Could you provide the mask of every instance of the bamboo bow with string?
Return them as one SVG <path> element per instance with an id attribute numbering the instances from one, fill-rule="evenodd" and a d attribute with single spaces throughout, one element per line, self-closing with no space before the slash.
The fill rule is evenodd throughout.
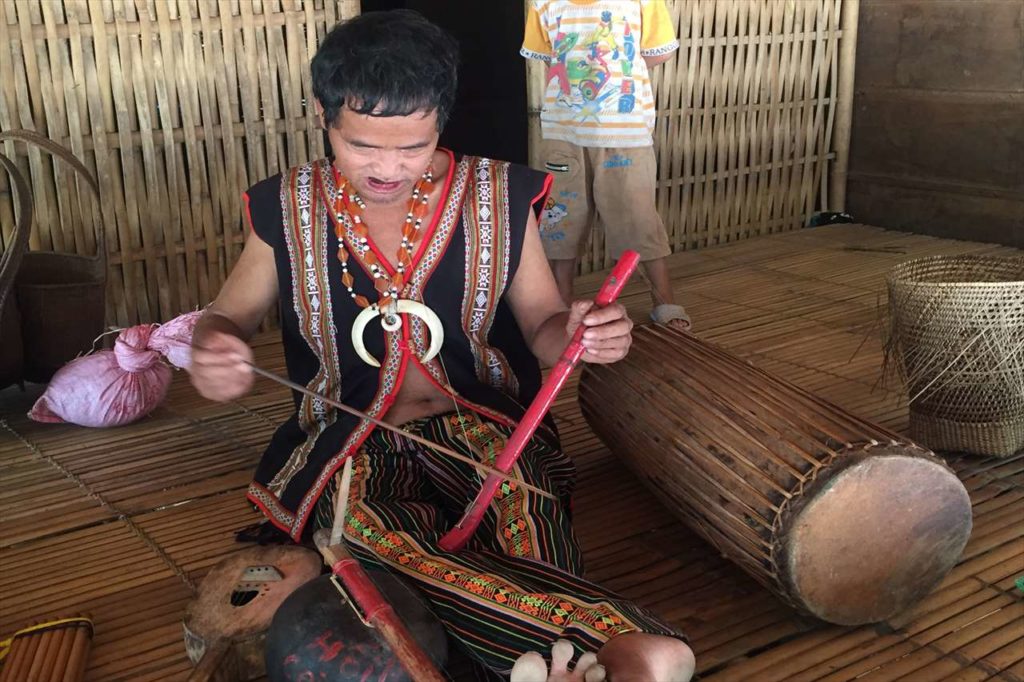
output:
<path id="1" fill-rule="evenodd" d="M 428 447 L 447 456 L 470 465 L 490 476 L 499 476 L 501 480 L 508 480 L 548 499 L 555 500 L 554 496 L 548 492 L 498 469 L 468 457 L 440 444 L 376 418 L 366 413 L 323 395 L 251 363 L 246 361 L 245 363 L 253 373 L 257 374 L 305 395 L 322 401 L 329 406 L 367 421 L 377 427 L 390 431 Z"/>

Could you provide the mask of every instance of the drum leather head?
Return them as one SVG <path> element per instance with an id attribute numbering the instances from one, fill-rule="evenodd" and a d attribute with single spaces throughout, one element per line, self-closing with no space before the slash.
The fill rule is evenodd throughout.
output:
<path id="1" fill-rule="evenodd" d="M 949 469 L 932 457 L 912 457 L 873 448 L 873 456 L 860 458 L 803 491 L 806 502 L 786 519 L 785 531 L 776 547 L 782 554 L 778 562 L 793 596 L 814 615 L 832 623 L 850 625 L 879 622 L 903 612 L 933 590 L 956 563 L 968 539 L 972 525 L 971 502 L 963 485 Z"/>

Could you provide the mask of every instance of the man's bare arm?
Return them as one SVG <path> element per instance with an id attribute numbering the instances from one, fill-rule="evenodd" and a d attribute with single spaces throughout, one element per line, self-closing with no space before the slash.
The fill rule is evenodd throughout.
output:
<path id="1" fill-rule="evenodd" d="M 249 235 L 240 257 L 216 298 L 199 324 L 209 324 L 222 327 L 226 321 L 232 333 L 247 341 L 255 332 L 278 297 L 278 288 L 273 249 L 254 234 Z M 207 318 L 222 318 L 222 320 Z"/>
<path id="2" fill-rule="evenodd" d="M 202 396 L 215 400 L 230 400 L 245 394 L 253 385 L 253 375 L 247 363 L 252 361 L 252 351 L 246 342 L 255 332 L 277 298 L 278 288 L 273 249 L 254 234 L 250 234 L 239 259 L 217 297 L 196 326 L 192 341 L 192 359 L 189 369 L 192 382 Z"/>

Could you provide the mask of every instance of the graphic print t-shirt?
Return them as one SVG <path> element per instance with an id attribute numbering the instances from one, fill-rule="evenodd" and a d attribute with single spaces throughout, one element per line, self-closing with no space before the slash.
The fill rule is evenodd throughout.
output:
<path id="1" fill-rule="evenodd" d="M 543 110 L 541 115 L 543 138 L 570 142 L 585 147 L 641 147 L 651 145 L 655 118 L 655 106 L 645 58 L 666 54 L 678 48 L 672 20 L 664 0 L 531 0 L 521 55 L 549 63 Z"/>

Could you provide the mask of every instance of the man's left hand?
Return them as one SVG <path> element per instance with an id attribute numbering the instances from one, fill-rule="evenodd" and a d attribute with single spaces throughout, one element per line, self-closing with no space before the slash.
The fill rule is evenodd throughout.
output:
<path id="1" fill-rule="evenodd" d="M 580 300 L 572 304 L 566 328 L 570 338 L 581 324 L 586 328 L 581 342 L 586 350 L 581 359 L 585 362 L 606 364 L 618 361 L 625 357 L 632 342 L 631 331 L 633 324 L 622 305 L 616 303 L 602 308 L 595 307 L 592 300 Z"/>

